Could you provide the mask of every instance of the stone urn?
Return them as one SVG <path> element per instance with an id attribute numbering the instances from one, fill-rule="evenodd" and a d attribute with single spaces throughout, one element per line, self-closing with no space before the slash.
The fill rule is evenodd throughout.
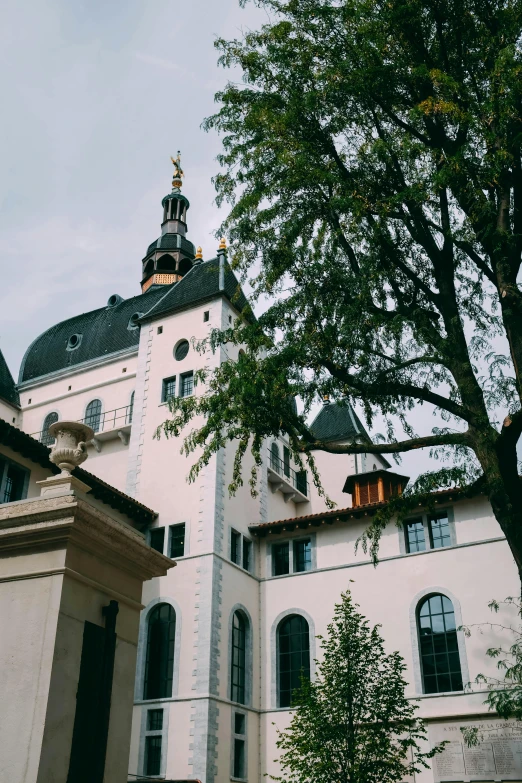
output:
<path id="1" fill-rule="evenodd" d="M 92 428 L 82 423 L 71 421 L 59 421 L 49 426 L 49 434 L 56 439 L 49 457 L 50 461 L 58 466 L 62 472 L 61 476 L 70 476 L 73 469 L 84 462 L 87 458 L 87 442 L 91 440 L 94 436 L 94 432 Z"/>

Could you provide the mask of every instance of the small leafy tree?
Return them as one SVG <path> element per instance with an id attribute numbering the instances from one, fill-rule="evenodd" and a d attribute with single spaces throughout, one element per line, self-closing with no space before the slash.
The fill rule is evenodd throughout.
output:
<path id="1" fill-rule="evenodd" d="M 279 732 L 277 746 L 282 753 L 279 760 L 283 775 L 272 779 L 283 783 L 390 783 L 403 781 L 407 775 L 428 767 L 427 760 L 443 749 L 444 743 L 425 753 L 420 752 L 419 744 L 426 736 L 424 725 L 415 715 L 417 706 L 405 697 L 404 660 L 397 651 L 386 655 L 378 626 L 371 628 L 352 599 L 351 592 L 342 593 L 326 638 L 319 636 L 324 655 L 322 662 L 317 662 L 318 674 L 314 682 L 303 682 L 300 690 L 294 694 L 294 703 L 299 705 L 288 728 Z"/>

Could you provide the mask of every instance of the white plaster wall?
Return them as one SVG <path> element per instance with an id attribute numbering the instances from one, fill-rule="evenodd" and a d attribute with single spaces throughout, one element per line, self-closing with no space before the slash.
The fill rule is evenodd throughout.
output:
<path id="1" fill-rule="evenodd" d="M 20 425 L 20 410 L 10 404 L 4 400 L 0 398 L 0 418 L 6 421 L 14 426 L 19 427 Z"/>
<path id="2" fill-rule="evenodd" d="M 71 368 L 70 374 L 58 378 L 41 381 L 29 386 L 25 383 L 20 392 L 20 399 L 23 412 L 23 429 L 30 434 L 41 431 L 45 417 L 50 412 L 57 411 L 61 419 L 79 420 L 85 417 L 85 408 L 90 401 L 97 398 L 102 400 L 102 412 L 129 405 L 131 394 L 134 388 L 137 357 L 135 352 L 124 357 L 105 364 L 87 368 Z"/>
<path id="3" fill-rule="evenodd" d="M 324 634 L 335 604 L 343 590 L 350 588 L 363 613 L 373 625 L 380 622 L 387 650 L 400 650 L 407 664 L 408 696 L 416 696 L 410 610 L 415 596 L 426 590 L 447 591 L 459 601 L 464 625 L 486 622 L 492 617 L 488 605 L 490 599 L 516 595 L 519 588 L 517 574 L 509 548 L 504 540 L 453 547 L 398 557 L 380 562 L 376 569 L 370 563 L 358 565 L 352 560 L 351 564 L 332 566 L 332 554 L 340 549 L 339 532 L 347 529 L 325 527 L 317 531 L 317 572 L 265 580 L 261 584 L 263 618 L 261 627 L 263 672 L 262 707 L 269 712 L 262 717 L 261 735 L 267 746 L 262 752 L 263 772 L 278 774 L 277 766 L 271 762 L 277 755 L 273 722 L 281 728 L 288 722 L 288 712 L 275 709 L 274 696 L 271 686 L 274 675 L 271 669 L 271 629 L 276 618 L 286 609 L 303 609 L 314 620 L 316 633 Z M 420 714 L 430 720 L 441 720 L 449 716 L 486 712 L 483 693 L 421 696 Z M 473 682 L 479 672 L 495 674 L 495 664 L 486 658 L 486 649 L 498 640 L 491 634 L 482 635 L 476 631 L 465 643 L 465 655 L 469 672 L 469 679 Z M 331 550 L 329 568 L 324 570 L 323 550 Z M 486 502 L 475 501 L 477 518 Z M 433 780 L 431 772 L 419 780 L 423 783 Z M 456 504 L 455 515 L 458 520 L 460 515 Z"/>
<path id="4" fill-rule="evenodd" d="M 321 451 L 315 451 L 313 455 L 320 475 L 323 488 L 326 494 L 336 505 L 340 509 L 351 506 L 351 495 L 341 492 L 347 476 L 356 473 L 354 455 L 336 455 Z M 319 512 L 324 509 L 325 503 L 314 484 L 309 470 L 310 500 L 310 510 L 305 511 L 306 514 Z M 300 505 L 297 510 L 299 515 Z"/>

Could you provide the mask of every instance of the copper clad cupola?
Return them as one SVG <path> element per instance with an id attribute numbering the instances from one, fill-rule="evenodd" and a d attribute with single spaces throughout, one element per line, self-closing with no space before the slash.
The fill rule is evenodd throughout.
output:
<path id="1" fill-rule="evenodd" d="M 174 173 L 172 183 L 172 191 L 162 199 L 163 217 L 161 228 L 161 236 L 150 245 L 142 262 L 142 275 L 141 286 L 143 293 L 153 286 L 172 284 L 180 280 L 192 266 L 196 255 L 195 246 L 186 239 L 187 227 L 187 212 L 190 206 L 188 199 L 181 193 L 182 181 L 184 176 L 180 161 L 180 154 L 178 150 L 177 158 L 171 158 L 174 168 Z"/>

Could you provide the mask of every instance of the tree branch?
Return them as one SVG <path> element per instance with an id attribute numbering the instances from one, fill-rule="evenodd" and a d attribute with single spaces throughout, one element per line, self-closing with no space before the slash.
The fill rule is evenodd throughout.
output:
<path id="1" fill-rule="evenodd" d="M 427 402 L 443 409 L 469 423 L 473 423 L 474 416 L 468 409 L 456 402 L 425 388 L 418 387 L 412 384 L 392 382 L 386 381 L 384 386 L 363 381 L 356 376 L 337 366 L 333 362 L 326 360 L 321 360 L 322 366 L 334 377 L 346 384 L 351 386 L 360 393 L 368 397 L 378 397 L 389 398 L 394 396 L 399 397 L 408 397 Z"/>
<path id="2" fill-rule="evenodd" d="M 449 445 L 469 445 L 468 433 L 455 433 L 420 437 L 392 443 L 373 444 L 368 442 L 364 443 L 336 444 L 328 443 L 314 439 L 311 433 L 307 430 L 309 441 L 302 447 L 302 451 L 309 451 L 320 450 L 334 454 L 389 454 L 402 453 L 422 448 Z"/>

